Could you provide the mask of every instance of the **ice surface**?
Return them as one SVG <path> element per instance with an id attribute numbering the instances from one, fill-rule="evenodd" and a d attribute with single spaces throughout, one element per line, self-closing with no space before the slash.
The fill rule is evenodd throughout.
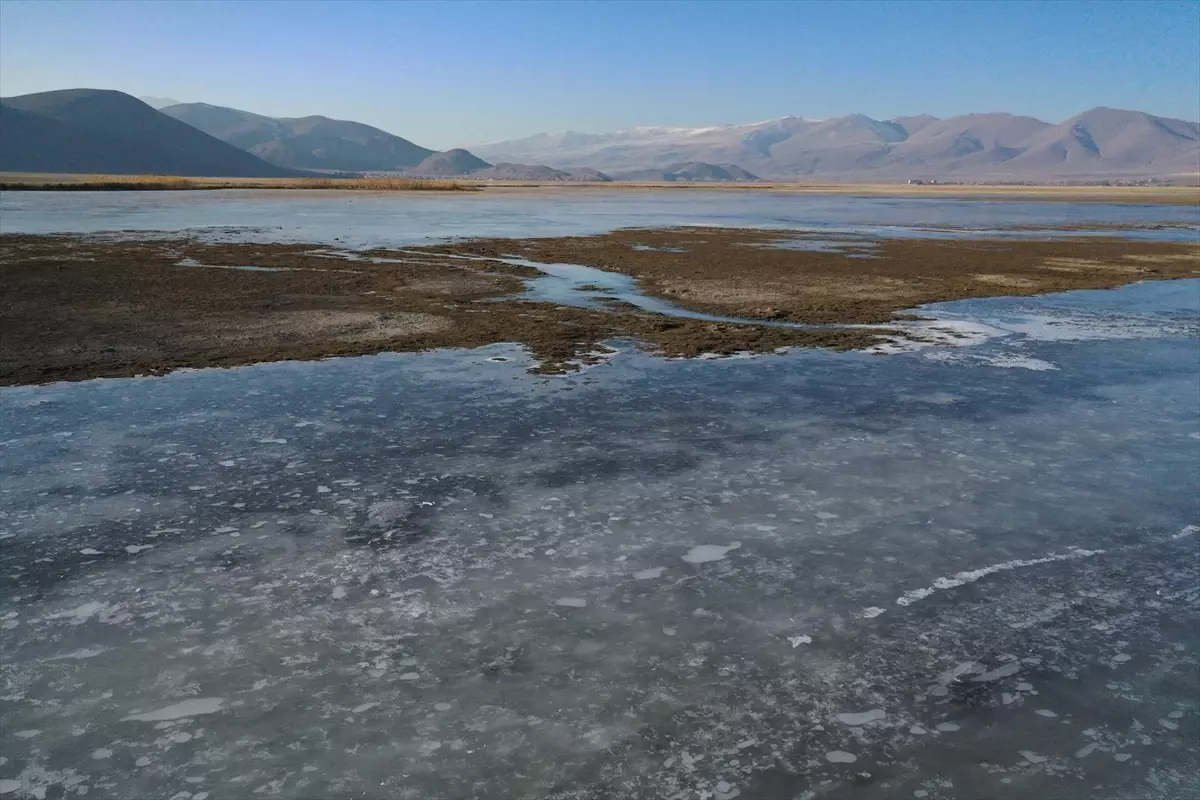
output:
<path id="1" fill-rule="evenodd" d="M 965 226 L 993 235 L 998 228 L 1017 225 L 1053 226 L 1086 223 L 1143 225 L 1165 222 L 1200 222 L 1194 207 L 1148 204 L 1005 202 L 801 195 L 764 191 L 704 192 L 601 190 L 569 191 L 508 193 L 395 193 L 262 191 L 256 190 L 120 192 L 0 192 L 0 231 L 25 233 L 189 230 L 212 238 L 270 242 L 305 242 L 352 248 L 394 247 L 464 236 L 549 236 L 597 233 L 620 227 L 656 227 L 694 225 L 818 231 L 824 233 L 887 237 L 960 235 L 948 226 Z M 1144 238 L 1195 240 L 1196 229 L 1171 227 L 1126 232 Z M 931 219 L 939 220 L 941 230 L 931 229 Z"/>
<path id="2" fill-rule="evenodd" d="M 551 379 L 526 375 L 528 356 L 515 346 L 184 372 L 147 379 L 0 389 L 0 598 L 0 674 L 6 686 L 0 779 L 67 797 L 85 780 L 91 796 L 237 796 L 454 798 L 529 795 L 569 799 L 714 795 L 722 782 L 742 797 L 891 798 L 968 786 L 981 796 L 1015 796 L 1011 787 L 1044 797 L 1154 796 L 1154 781 L 1191 780 L 1194 716 L 1171 717 L 1197 696 L 1198 500 L 1196 281 L 1089 294 L 949 304 L 935 310 L 995 332 L 962 353 L 1041 360 L 1056 371 L 927 358 L 935 349 L 886 357 L 807 351 L 735 361 L 665 361 L 626 348 L 602 370 Z M 1037 316 L 1104 334 L 1053 338 L 1012 325 Z"/>

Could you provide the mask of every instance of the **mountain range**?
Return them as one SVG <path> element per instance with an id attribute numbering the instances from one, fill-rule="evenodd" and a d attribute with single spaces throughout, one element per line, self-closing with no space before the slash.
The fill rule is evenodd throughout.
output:
<path id="1" fill-rule="evenodd" d="M 438 152 L 369 125 L 319 116 L 278 118 L 203 103 L 169 104 L 158 110 L 137 98 L 112 90 L 72 89 L 0 99 L 0 170 L 25 172 L 136 173 L 240 177 L 281 177 L 334 172 L 403 174 L 415 177 L 545 181 L 720 181 L 793 180 L 876 181 L 932 180 L 1045 182 L 1151 178 L 1193 182 L 1200 178 L 1200 123 L 1107 108 L 1092 109 L 1056 125 L 1030 117 L 1001 113 L 972 114 L 941 119 L 926 114 L 878 120 L 859 114 L 823 120 L 789 117 L 752 124 L 688 128 L 644 127 L 604 134 L 562 132 Z M 143 98 L 158 104 L 167 98 Z"/>
<path id="2" fill-rule="evenodd" d="M 434 154 L 432 150 L 368 125 L 318 116 L 295 118 L 273 118 L 235 109 L 199 103 L 164 106 L 161 112 L 279 166 L 303 170 L 347 171 L 395 171 L 413 167 Z"/>
<path id="3" fill-rule="evenodd" d="M 238 177 L 286 177 L 304 174 L 266 162 L 249 153 L 160 112 L 130 95 L 110 90 L 74 89 L 0 98 L 0 170 L 19 172 L 145 174 Z"/>
<path id="4" fill-rule="evenodd" d="M 164 106 L 162 112 L 278 166 L 301 170 L 397 173 L 419 178 L 458 178 L 541 181 L 612 180 L 593 170 L 564 171 L 537 164 L 505 163 L 490 164 L 464 149 L 434 151 L 379 129 L 359 123 L 316 116 L 297 118 L 274 118 L 236 109 L 199 103 Z"/>
<path id="5" fill-rule="evenodd" d="M 604 134 L 568 132 L 540 134 L 520 139 L 473 146 L 472 151 L 484 159 L 544 163 L 561 170 L 584 165 L 618 176 L 649 170 L 668 170 L 679 162 L 699 161 L 714 164 L 735 164 L 760 176 L 778 180 L 834 179 L 891 181 L 912 179 L 1017 180 L 1035 181 L 1194 176 L 1200 173 L 1200 127 L 1198 123 L 1109 108 L 1095 108 L 1056 125 L 1030 117 L 1001 113 L 971 114 L 943 119 L 924 114 L 881 121 L 859 114 L 823 120 L 789 117 L 752 124 L 691 128 L 644 127 Z"/>

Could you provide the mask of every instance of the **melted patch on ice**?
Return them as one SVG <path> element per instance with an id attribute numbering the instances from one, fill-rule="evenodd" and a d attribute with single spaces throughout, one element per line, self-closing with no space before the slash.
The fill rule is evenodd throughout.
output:
<path id="1" fill-rule="evenodd" d="M 681 557 L 686 563 L 699 564 L 723 560 L 728 552 L 740 548 L 741 542 L 734 542 L 729 546 L 711 545 L 696 545 Z"/>
<path id="2" fill-rule="evenodd" d="M 213 713 L 220 711 L 225 702 L 225 698 L 195 698 L 152 711 L 135 714 L 124 717 L 121 721 L 139 721 L 154 722 L 172 720 Z"/>
<path id="3" fill-rule="evenodd" d="M 561 597 L 555 600 L 555 605 L 564 607 L 579 608 L 587 607 L 587 602 L 585 598 L 569 597 Z"/>
<path id="4" fill-rule="evenodd" d="M 655 579 L 661 576 L 666 568 L 664 567 L 655 567 L 642 570 L 634 573 L 634 578 L 638 580 L 644 580 Z"/>
<path id="5" fill-rule="evenodd" d="M 867 711 L 854 713 L 841 713 L 836 715 L 838 720 L 847 725 L 854 726 L 860 726 L 872 722 L 886 719 L 887 714 L 883 709 L 875 708 Z"/>
<path id="6" fill-rule="evenodd" d="M 845 751 L 836 750 L 825 753 L 826 760 L 832 763 L 852 763 L 857 761 L 857 756 Z"/>

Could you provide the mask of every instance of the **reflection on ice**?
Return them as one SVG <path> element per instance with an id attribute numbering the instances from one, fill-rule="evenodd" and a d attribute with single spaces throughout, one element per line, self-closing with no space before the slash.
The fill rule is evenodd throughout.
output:
<path id="1" fill-rule="evenodd" d="M 989 232 L 1023 224 L 1049 228 L 1087 223 L 1140 226 L 1124 234 L 1139 237 L 1194 240 L 1200 219 L 1196 207 L 1146 204 L 975 201 L 807 195 L 766 191 L 706 192 L 594 190 L 456 193 L 435 196 L 431 193 L 304 192 L 251 190 L 153 191 L 151 203 L 143 192 L 0 192 L 0 232 L 33 232 L 185 231 L 211 239 L 268 242 L 313 242 L 351 249 L 410 245 L 461 237 L 527 237 L 600 233 L 621 227 L 732 226 L 874 236 L 956 236 L 960 226 Z M 1170 222 L 1162 229 L 1140 227 Z M 929 222 L 937 219 L 942 229 L 934 229 Z"/>

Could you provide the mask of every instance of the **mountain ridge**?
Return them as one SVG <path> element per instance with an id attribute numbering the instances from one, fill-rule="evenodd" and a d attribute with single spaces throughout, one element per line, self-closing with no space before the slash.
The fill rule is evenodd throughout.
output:
<path id="1" fill-rule="evenodd" d="M 165 107 L 161 112 L 281 167 L 296 169 L 332 171 L 396 171 L 414 167 L 436 152 L 406 139 L 362 123 L 314 115 L 292 118 L 276 118 L 236 109 L 203 103 L 191 103 Z"/>
<path id="2" fill-rule="evenodd" d="M 1200 174 L 1200 123 L 1157 116 L 1143 112 L 1096 107 L 1056 124 L 1006 112 L 967 114 L 941 119 L 923 113 L 880 121 L 859 113 L 822 120 L 788 116 L 756 123 L 689 128 L 642 126 L 603 134 L 562 131 L 473 146 L 473 152 L 487 160 L 542 162 L 559 170 L 587 166 L 615 175 L 665 169 L 676 162 L 734 163 L 763 178 L 791 180 L 824 177 L 854 180 L 955 179 L 1036 180 L 1179 176 Z"/>
<path id="3" fill-rule="evenodd" d="M 281 177 L 334 172 L 405 174 L 412 176 L 544 181 L 568 180 L 731 181 L 779 180 L 1009 182 L 1200 179 L 1200 123 L 1109 107 L 1092 108 L 1056 124 L 1006 112 L 973 113 L 944 118 L 919 113 L 880 121 L 860 113 L 824 119 L 788 116 L 751 123 L 699 127 L 641 126 L 608 133 L 561 131 L 438 152 L 367 124 L 315 115 L 277 118 L 205 103 L 176 104 L 157 110 L 131 95 L 111 90 L 73 89 L 2 98 L 0 168 L 11 171 L 145 173 L 209 176 Z"/>
<path id="4" fill-rule="evenodd" d="M 235 177 L 295 177 L 304 173 L 278 167 L 158 111 L 133 96 L 113 90 L 71 89 L 0 98 L 0 170 L 19 172 L 139 174 Z"/>

